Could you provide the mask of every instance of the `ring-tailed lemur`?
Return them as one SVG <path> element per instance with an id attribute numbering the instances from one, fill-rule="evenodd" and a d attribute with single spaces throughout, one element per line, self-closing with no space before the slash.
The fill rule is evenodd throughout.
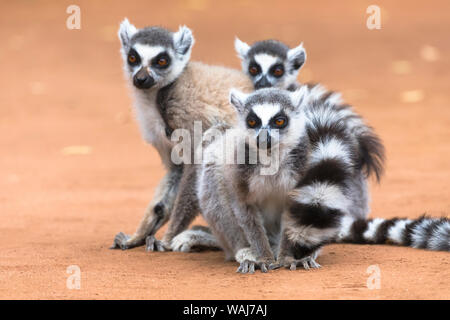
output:
<path id="1" fill-rule="evenodd" d="M 229 98 L 239 113 L 239 124 L 233 134 L 237 140 L 245 140 L 246 161 L 252 148 L 271 150 L 269 154 L 278 154 L 278 171 L 272 175 L 261 175 L 260 171 L 264 164 L 224 164 L 219 157 L 226 135 L 209 145 L 204 151 L 204 160 L 198 182 L 198 195 L 202 212 L 213 232 L 228 256 L 233 256 L 240 264 L 238 271 L 244 273 L 253 272 L 258 266 L 263 272 L 283 265 L 294 269 L 299 265 L 307 269 L 320 267 L 315 260 L 321 247 L 330 242 L 381 243 L 387 240 L 400 245 L 408 245 L 436 250 L 449 250 L 450 224 L 448 219 L 423 219 L 415 220 L 395 219 L 366 221 L 369 210 L 367 180 L 369 174 L 381 172 L 383 146 L 377 136 L 349 106 L 335 103 L 336 99 L 323 95 L 323 90 L 302 86 L 299 90 L 292 92 L 276 89 L 262 89 L 248 95 L 233 90 Z M 266 209 L 274 205 L 283 208 L 281 243 L 276 264 L 270 241 L 272 233 L 277 231 L 278 217 L 270 216 Z M 360 141 L 361 137 L 371 141 L 372 148 L 369 153 L 361 152 Z M 275 128 L 279 134 L 278 138 L 271 133 Z M 366 164 L 375 164 L 377 168 L 371 168 Z M 262 148 L 257 142 L 264 141 Z"/>
<path id="2" fill-rule="evenodd" d="M 249 76 L 254 85 L 255 89 L 275 87 L 292 91 L 298 88 L 297 77 L 300 69 L 304 64 L 306 60 L 306 53 L 302 43 L 296 47 L 291 49 L 282 42 L 275 40 L 265 40 L 256 42 L 251 46 L 237 38 L 235 40 L 235 49 L 241 61 L 243 71 Z"/>
<path id="3" fill-rule="evenodd" d="M 119 34 L 125 74 L 134 95 L 134 110 L 143 136 L 146 142 L 150 143 L 157 149 L 168 172 L 157 187 L 154 197 L 146 209 L 145 214 L 135 234 L 129 236 L 121 232 L 116 235 L 112 248 L 126 249 L 142 245 L 147 241 L 147 250 L 164 250 L 163 244 L 153 237 L 157 230 L 168 220 L 174 210 L 180 215 L 172 218 L 167 234 L 167 240 L 187 227 L 186 222 L 191 220 L 197 214 L 198 208 L 196 198 L 190 202 L 191 197 L 180 197 L 179 188 L 195 195 L 195 191 L 188 186 L 195 173 L 191 165 L 175 165 L 171 160 L 171 150 L 174 144 L 170 139 L 170 135 L 173 130 L 181 128 L 187 129 L 192 133 L 194 121 L 202 121 L 203 130 L 217 123 L 235 123 L 235 112 L 228 102 L 229 88 L 237 86 L 245 91 L 251 91 L 253 87 L 247 76 L 239 71 L 217 66 L 211 66 L 198 62 L 189 62 L 194 38 L 190 29 L 184 26 L 174 33 L 159 27 L 150 27 L 138 29 L 126 19 L 120 25 Z"/>
<path id="4" fill-rule="evenodd" d="M 431 241 L 428 243 L 416 239 L 420 239 L 420 234 L 426 232 L 430 232 L 435 229 L 444 230 L 448 224 L 445 219 L 441 220 L 431 219 L 424 217 L 410 226 L 409 231 L 412 234 L 405 233 L 405 237 L 402 239 L 403 229 L 404 225 L 409 223 L 410 220 L 398 219 L 390 219 L 385 222 L 388 226 L 396 224 L 397 228 L 392 228 L 390 233 L 382 232 L 377 235 L 371 232 L 366 232 L 364 236 L 361 230 L 370 226 L 383 223 L 384 219 L 367 220 L 363 219 L 354 221 L 352 226 L 349 225 L 347 241 L 354 243 L 383 243 L 388 240 L 394 243 L 422 248 L 429 246 L 436 246 L 436 241 Z M 258 75 L 261 70 L 275 70 L 277 65 L 282 65 L 284 70 L 289 69 L 289 65 L 292 65 L 288 58 L 293 49 L 290 50 L 284 43 L 272 40 L 260 41 L 250 46 L 236 38 L 235 47 L 242 62 L 243 71 L 247 73 L 257 89 L 260 78 Z M 382 159 L 366 156 L 369 150 L 374 147 L 372 139 L 368 139 L 364 136 L 357 136 L 359 140 L 359 147 L 362 149 L 363 161 L 379 161 Z M 297 83 L 282 81 L 283 77 L 278 78 L 272 76 L 269 87 L 281 87 L 282 89 L 293 90 L 299 87 Z M 257 62 L 271 61 L 268 59 L 265 60 L 257 54 L 266 54 L 271 55 L 274 62 L 270 63 L 262 68 Z M 381 168 L 380 164 L 374 163 L 366 163 L 372 168 Z M 378 181 L 382 172 L 375 171 Z M 301 44 L 296 50 L 300 53 Z M 351 220 L 347 220 L 347 224 L 351 224 Z M 445 251 L 445 247 L 441 241 L 441 245 Z M 384 224 L 385 232 L 387 227 Z M 335 102 L 340 103 L 337 99 Z"/>
<path id="5" fill-rule="evenodd" d="M 267 87 L 278 87 L 284 89 L 294 90 L 298 87 L 297 78 L 300 69 L 306 61 L 306 52 L 302 44 L 292 49 L 281 42 L 274 40 L 259 41 L 250 46 L 237 38 L 235 40 L 235 48 L 241 61 L 243 72 L 248 75 L 256 90 Z M 201 236 L 205 230 L 199 231 L 188 230 L 176 237 L 173 242 L 172 249 L 176 251 L 189 251 L 194 247 L 200 246 L 205 247 L 204 243 L 209 241 L 210 235 L 203 241 Z"/>
<path id="6" fill-rule="evenodd" d="M 235 40 L 235 49 L 241 61 L 242 71 L 248 75 L 256 90 L 263 88 L 278 88 L 293 91 L 297 90 L 301 84 L 297 81 L 298 73 L 306 61 L 307 55 L 302 43 L 296 47 L 291 49 L 285 44 L 277 40 L 264 40 L 256 42 L 251 46 L 237 38 Z M 336 99 L 335 103 L 342 103 L 341 99 L 341 95 L 331 91 L 322 92 L 323 98 L 330 96 Z M 317 83 L 307 83 L 310 89 L 316 87 Z"/>

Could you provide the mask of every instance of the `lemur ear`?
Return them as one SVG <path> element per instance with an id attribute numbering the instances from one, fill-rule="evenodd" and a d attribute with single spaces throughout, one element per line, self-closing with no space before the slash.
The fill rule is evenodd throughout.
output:
<path id="1" fill-rule="evenodd" d="M 300 45 L 294 48 L 290 49 L 287 53 L 287 58 L 290 64 L 294 70 L 298 70 L 302 67 L 306 60 L 306 52 L 303 46 L 303 43 L 300 43 Z"/>
<path id="2" fill-rule="evenodd" d="M 185 55 L 192 47 L 194 43 L 194 39 L 192 31 L 187 27 L 185 26 L 180 26 L 178 31 L 173 34 L 173 36 L 174 46 L 177 53 L 181 55 Z"/>
<path id="3" fill-rule="evenodd" d="M 244 93 L 236 89 L 232 88 L 230 91 L 229 100 L 232 105 L 236 108 L 239 113 L 242 113 L 245 109 L 245 102 L 247 98 L 247 94 Z"/>
<path id="4" fill-rule="evenodd" d="M 131 24 L 127 18 L 125 18 L 121 23 L 119 29 L 118 35 L 122 45 L 125 48 L 129 48 L 130 44 L 130 41 L 133 35 L 137 32 L 137 28 L 133 25 Z"/>
<path id="5" fill-rule="evenodd" d="M 249 50 L 250 50 L 250 46 L 246 43 L 242 41 L 238 38 L 236 36 L 234 44 L 235 45 L 235 49 L 238 55 L 241 60 L 245 59 Z"/>
<path id="6" fill-rule="evenodd" d="M 309 90 L 307 85 L 304 85 L 295 91 L 291 92 L 290 93 L 291 100 L 295 108 L 297 108 L 301 106 L 306 100 Z"/>

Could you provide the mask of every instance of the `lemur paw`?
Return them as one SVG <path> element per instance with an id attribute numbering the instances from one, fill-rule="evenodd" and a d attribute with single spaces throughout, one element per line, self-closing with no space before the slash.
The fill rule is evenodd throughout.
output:
<path id="1" fill-rule="evenodd" d="M 128 241 L 131 237 L 129 235 L 122 233 L 124 232 L 120 232 L 115 236 L 113 244 L 110 248 L 111 249 L 120 249 L 124 250 L 129 249 L 132 247 L 127 244 Z"/>
<path id="2" fill-rule="evenodd" d="M 195 243 L 194 239 L 192 235 L 192 230 L 186 230 L 173 238 L 171 242 L 171 247 L 173 251 L 178 252 L 190 252 L 195 251 L 194 249 Z"/>
<path id="3" fill-rule="evenodd" d="M 196 252 L 206 250 L 220 250 L 220 246 L 214 236 L 204 227 L 197 226 L 189 230 L 186 230 L 174 237 L 171 241 L 171 248 L 173 251 L 184 252 Z"/>
<path id="4" fill-rule="evenodd" d="M 271 264 L 273 264 L 273 261 L 268 260 L 260 261 L 246 260 L 242 262 L 241 262 L 236 272 L 238 273 L 247 274 L 247 273 L 252 274 L 255 272 L 255 269 L 260 269 L 262 273 L 267 273 Z"/>
<path id="5" fill-rule="evenodd" d="M 153 236 L 148 236 L 147 235 L 145 248 L 147 252 L 152 252 L 156 251 L 159 252 L 170 251 L 170 249 L 163 241 L 159 240 L 158 240 Z"/>
<path id="6" fill-rule="evenodd" d="M 144 245 L 144 239 L 139 237 L 134 236 L 130 236 L 122 232 L 120 232 L 115 236 L 113 244 L 110 248 L 111 249 L 120 249 L 125 250 L 137 247 L 143 245 Z"/>
<path id="7" fill-rule="evenodd" d="M 292 271 L 296 270 L 298 265 L 302 267 L 306 270 L 314 269 L 318 269 L 322 266 L 316 262 L 315 259 L 316 257 L 312 256 L 308 256 L 301 259 L 295 259 L 292 257 L 286 257 L 282 259 L 278 262 L 269 266 L 270 269 L 276 269 L 282 267 L 288 268 Z"/>
<path id="8" fill-rule="evenodd" d="M 264 273 L 268 272 L 269 266 L 275 262 L 273 258 L 269 257 L 265 258 L 257 258 L 254 254 L 251 248 L 245 248 L 238 250 L 235 256 L 236 261 L 240 264 L 236 272 L 245 274 L 249 273 L 251 274 L 255 272 L 255 269 L 260 269 Z"/>

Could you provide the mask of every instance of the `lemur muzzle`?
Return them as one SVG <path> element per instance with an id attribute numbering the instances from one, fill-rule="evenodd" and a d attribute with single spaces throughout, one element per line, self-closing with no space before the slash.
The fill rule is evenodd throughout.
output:
<path id="1" fill-rule="evenodd" d="M 258 133 L 256 141 L 258 149 L 259 148 L 266 149 L 270 149 L 271 147 L 271 141 L 270 130 L 268 129 L 264 129 L 264 128 Z"/>
<path id="2" fill-rule="evenodd" d="M 140 89 L 147 89 L 153 86 L 155 83 L 154 79 L 148 72 L 145 68 L 141 68 L 136 74 L 133 79 L 133 82 L 136 87 Z"/>
<path id="3" fill-rule="evenodd" d="M 258 89 L 267 88 L 272 86 L 272 85 L 264 75 L 259 81 L 255 83 L 255 88 Z"/>

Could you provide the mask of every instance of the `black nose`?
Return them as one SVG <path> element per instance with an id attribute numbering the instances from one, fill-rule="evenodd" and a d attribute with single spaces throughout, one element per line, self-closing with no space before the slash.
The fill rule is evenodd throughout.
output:
<path id="1" fill-rule="evenodd" d="M 259 148 L 266 149 L 270 149 L 271 147 L 271 138 L 270 134 L 266 131 L 261 131 L 258 135 L 256 141 L 257 147 Z"/>
<path id="2" fill-rule="evenodd" d="M 136 87 L 140 89 L 147 89 L 153 86 L 155 82 L 153 78 L 147 72 L 142 69 L 134 76 L 133 82 Z"/>
<path id="3" fill-rule="evenodd" d="M 266 76 L 265 76 L 260 79 L 260 80 L 255 83 L 255 89 L 267 88 L 272 86 L 272 84 L 267 80 Z"/>

